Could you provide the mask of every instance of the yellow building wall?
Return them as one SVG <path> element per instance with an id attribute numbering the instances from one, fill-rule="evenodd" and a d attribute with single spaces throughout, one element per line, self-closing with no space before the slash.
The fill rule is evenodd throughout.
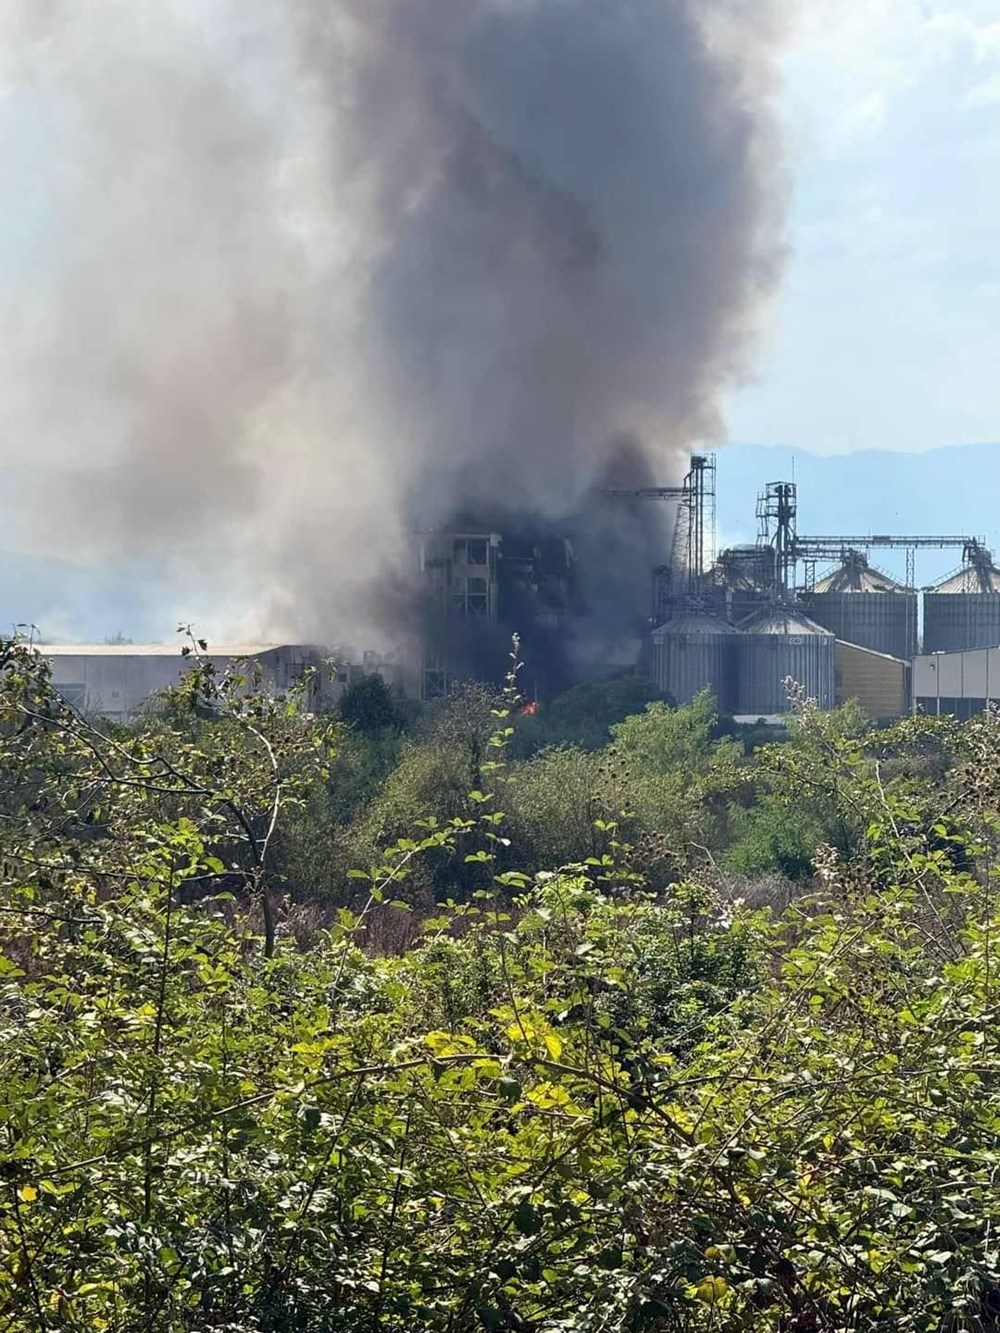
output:
<path id="1" fill-rule="evenodd" d="M 888 719 L 903 716 L 908 710 L 907 687 L 908 664 L 900 660 L 839 641 L 836 644 L 836 666 L 835 695 L 838 706 L 850 700 L 857 700 L 868 716 L 875 720 Z"/>

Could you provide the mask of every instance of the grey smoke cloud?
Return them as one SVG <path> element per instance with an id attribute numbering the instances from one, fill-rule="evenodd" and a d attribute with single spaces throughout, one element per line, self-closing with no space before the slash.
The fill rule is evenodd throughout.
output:
<path id="1" fill-rule="evenodd" d="M 781 25 L 767 3 L 709 0 L 160 0 L 157 4 L 8 0 L 0 12 L 0 190 L 14 206 L 0 225 L 2 461 L 27 473 L 16 533 L 23 546 L 120 563 L 142 559 L 161 571 L 168 616 L 196 604 L 210 633 L 252 586 L 262 630 L 334 639 L 365 632 L 371 589 L 398 554 L 407 523 L 497 501 L 557 515 L 572 510 L 613 459 L 617 438 L 637 439 L 651 475 L 673 481 L 685 450 L 720 438 L 719 392 L 746 373 L 761 315 L 781 273 L 783 181 L 771 109 Z"/>

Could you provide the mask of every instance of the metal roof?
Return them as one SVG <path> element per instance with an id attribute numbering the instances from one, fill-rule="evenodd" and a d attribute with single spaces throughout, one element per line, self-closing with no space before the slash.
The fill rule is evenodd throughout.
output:
<path id="1" fill-rule="evenodd" d="M 671 635 L 737 635 L 740 631 L 733 625 L 721 618 L 704 611 L 689 611 L 673 616 L 655 629 L 654 638 L 658 640 Z"/>
<path id="2" fill-rule="evenodd" d="M 183 645 L 176 644 L 34 644 L 42 657 L 151 657 L 174 657 L 181 658 Z M 281 648 L 300 648 L 302 645 L 274 644 L 210 645 L 207 651 L 200 655 L 212 658 L 249 658 L 273 652 Z"/>
<path id="3" fill-rule="evenodd" d="M 884 660 L 904 667 L 909 665 L 909 660 L 876 650 L 864 645 L 851 642 L 845 639 L 837 638 L 837 647 L 844 647 L 861 653 L 868 657 Z"/>
<path id="4" fill-rule="evenodd" d="M 831 632 L 794 608 L 779 606 L 769 606 L 749 616 L 738 627 L 743 634 L 782 635 L 797 636 L 812 635 L 825 637 L 831 639 L 835 637 Z"/>
<path id="5" fill-rule="evenodd" d="M 991 565 L 977 565 L 966 566 L 944 579 L 931 590 L 935 593 L 954 593 L 963 594 L 986 593 L 1000 593 L 1000 570 Z"/>
<path id="6" fill-rule="evenodd" d="M 906 591 L 905 587 L 880 570 L 869 565 L 861 565 L 853 561 L 848 561 L 816 583 L 814 592 L 819 594 L 835 592 L 884 593 L 898 593 Z"/>

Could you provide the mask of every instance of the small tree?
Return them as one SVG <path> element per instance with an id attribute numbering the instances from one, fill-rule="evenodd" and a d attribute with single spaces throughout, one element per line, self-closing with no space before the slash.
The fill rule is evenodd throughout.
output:
<path id="1" fill-rule="evenodd" d="M 389 730 L 399 730 L 403 723 L 402 713 L 392 693 L 382 677 L 376 674 L 362 676 L 348 685 L 341 699 L 339 711 L 341 720 L 355 730 L 368 736 Z"/>

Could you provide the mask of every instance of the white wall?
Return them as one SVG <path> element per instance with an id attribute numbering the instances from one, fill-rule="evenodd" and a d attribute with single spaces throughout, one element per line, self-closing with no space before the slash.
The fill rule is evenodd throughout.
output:
<path id="1" fill-rule="evenodd" d="M 915 657 L 913 667 L 912 693 L 914 698 L 968 698 L 1000 700 L 1000 647 L 952 653 L 940 653 Z"/>
<path id="2" fill-rule="evenodd" d="M 53 684 L 76 706 L 89 715 L 99 715 L 118 720 L 133 718 L 152 694 L 179 683 L 193 663 L 178 653 L 144 653 L 140 651 L 59 653 L 48 654 L 43 647 L 41 651 L 51 664 Z M 264 682 L 268 688 L 279 691 L 286 690 L 300 679 L 307 666 L 321 667 L 322 659 L 317 650 L 299 646 L 282 646 L 255 654 L 253 660 L 260 662 Z M 231 657 L 211 655 L 204 659 L 214 664 L 220 676 L 233 665 L 244 666 Z M 245 669 L 252 670 L 252 662 L 248 662 Z"/>

